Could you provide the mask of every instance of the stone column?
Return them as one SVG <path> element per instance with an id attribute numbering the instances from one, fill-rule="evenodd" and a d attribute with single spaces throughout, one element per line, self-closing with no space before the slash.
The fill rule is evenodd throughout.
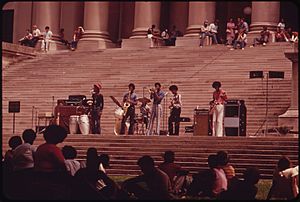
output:
<path id="1" fill-rule="evenodd" d="M 82 37 L 82 38 L 78 43 L 78 49 L 81 50 L 95 50 L 103 48 L 109 48 L 114 46 L 115 45 L 111 42 L 108 30 L 109 8 L 109 2 L 84 2 L 84 26 L 85 32 Z"/>
<path id="2" fill-rule="evenodd" d="M 54 36 L 54 40 L 57 40 L 60 27 L 61 2 L 33 2 L 33 24 L 36 24 L 39 29 L 43 32 L 45 31 L 45 26 L 49 26 L 51 31 L 52 31 Z"/>
<path id="3" fill-rule="evenodd" d="M 215 2 L 189 2 L 189 6 L 188 23 L 188 27 L 187 27 L 185 36 L 199 36 L 200 28 L 201 24 L 202 26 L 205 20 L 206 20 L 210 21 L 208 22 L 210 23 L 215 20 Z"/>
<path id="4" fill-rule="evenodd" d="M 275 31 L 277 25 L 279 21 L 280 13 L 280 3 L 279 1 L 273 2 L 254 1 L 253 3 L 252 1 L 252 13 L 251 20 L 250 31 L 261 31 L 263 26 L 267 25 L 269 30 Z"/>
<path id="5" fill-rule="evenodd" d="M 285 55 L 288 59 L 292 61 L 292 86 L 291 99 L 291 103 L 289 108 L 284 114 L 280 115 L 278 121 L 278 125 L 281 126 L 293 127 L 292 131 L 298 131 L 299 128 L 298 123 L 298 67 L 298 44 L 299 43 L 295 44 L 295 52 L 286 52 Z"/>
<path id="6" fill-rule="evenodd" d="M 135 2 L 135 9 L 134 24 L 134 28 L 132 32 L 132 36 L 129 38 L 146 38 L 148 28 L 153 24 L 155 24 L 158 29 L 160 25 L 160 13 L 161 3 L 159 2 Z"/>

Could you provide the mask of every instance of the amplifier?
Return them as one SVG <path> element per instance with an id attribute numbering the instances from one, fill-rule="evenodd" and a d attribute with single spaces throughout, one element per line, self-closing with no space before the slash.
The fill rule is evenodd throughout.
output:
<path id="1" fill-rule="evenodd" d="M 229 100 L 225 103 L 224 116 L 224 125 L 225 135 L 228 136 L 246 136 L 246 116 L 247 110 L 243 100 Z"/>
<path id="2" fill-rule="evenodd" d="M 208 136 L 209 124 L 209 110 L 205 109 L 196 109 L 194 112 L 194 136 Z"/>

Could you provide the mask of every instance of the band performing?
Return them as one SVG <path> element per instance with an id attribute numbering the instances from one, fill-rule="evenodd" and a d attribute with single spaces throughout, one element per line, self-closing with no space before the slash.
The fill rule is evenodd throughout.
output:
<path id="1" fill-rule="evenodd" d="M 153 88 L 148 88 L 149 97 L 144 96 L 139 98 L 135 91 L 135 84 L 131 83 L 128 86 L 128 90 L 124 95 L 121 103 L 113 96 L 109 96 L 117 106 L 114 112 L 115 119 L 114 134 L 117 135 L 132 135 L 136 134 L 141 135 L 157 135 L 178 136 L 180 131 L 181 113 L 183 105 L 182 100 L 182 96 L 178 92 L 178 85 L 172 85 L 168 87 L 171 95 L 169 102 L 165 99 L 168 93 L 163 91 L 160 83 L 155 83 Z M 76 114 L 80 110 L 80 115 L 74 115 L 69 116 L 69 124 L 64 123 L 67 121 L 61 121 L 62 117 L 58 111 L 56 114 L 56 124 L 68 126 L 69 132 L 76 135 L 79 131 L 83 134 L 101 134 L 101 118 L 104 105 L 104 101 L 103 96 L 100 92 L 103 86 L 99 83 L 95 83 L 91 91 L 92 99 L 88 99 L 84 98 L 80 101 L 82 106 L 87 106 L 82 108 L 76 107 Z M 223 137 L 224 104 L 228 98 L 225 91 L 221 87 L 221 83 L 218 81 L 214 81 L 212 86 L 215 90 L 213 93 L 212 99 L 209 103 L 209 114 L 211 118 L 210 130 L 212 131 L 212 136 Z M 167 123 L 168 129 L 167 131 L 161 131 L 161 123 L 163 119 L 163 101 L 165 105 L 165 114 L 169 108 L 169 114 Z M 56 112 L 58 107 L 63 107 L 61 101 L 56 108 Z"/>

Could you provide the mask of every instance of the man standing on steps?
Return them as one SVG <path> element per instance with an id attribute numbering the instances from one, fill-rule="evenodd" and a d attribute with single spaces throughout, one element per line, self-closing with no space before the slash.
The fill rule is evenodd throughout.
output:
<path id="1" fill-rule="evenodd" d="M 169 135 L 179 135 L 180 118 L 182 102 L 181 99 L 181 94 L 178 94 L 178 87 L 175 85 L 171 85 L 169 88 L 173 95 L 173 98 L 171 98 L 171 105 L 169 106 L 170 110 L 170 115 L 168 121 L 168 125 Z M 174 128 L 173 124 L 173 122 L 175 126 L 175 134 L 173 129 Z"/>
<path id="2" fill-rule="evenodd" d="M 222 137 L 223 135 L 223 130 L 224 112 L 224 104 L 227 99 L 227 97 L 226 92 L 222 89 L 220 89 L 221 85 L 222 84 L 218 81 L 214 81 L 216 82 L 213 82 L 212 87 L 216 89 L 215 90 L 213 93 L 213 111 L 212 136 Z"/>
<path id="3" fill-rule="evenodd" d="M 100 123 L 102 112 L 104 105 L 104 101 L 103 96 L 104 95 L 100 94 L 100 90 L 102 87 L 103 86 L 99 83 L 95 83 L 93 87 L 92 96 L 93 102 L 91 114 L 92 122 L 92 133 L 95 134 L 101 134 L 101 130 Z"/>
<path id="4" fill-rule="evenodd" d="M 150 119 L 147 130 L 147 135 L 152 135 L 154 134 L 159 135 L 160 131 L 160 120 L 162 116 L 162 109 L 161 102 L 165 95 L 165 94 L 161 89 L 161 84 L 159 83 L 155 83 L 155 89 L 150 89 L 150 99 L 153 99 L 153 103 L 151 113 Z M 153 128 L 154 122 L 156 125 L 155 129 L 153 132 Z"/>
<path id="5" fill-rule="evenodd" d="M 123 97 L 123 110 L 126 111 L 124 116 L 122 120 L 121 126 L 120 135 L 124 135 L 125 133 L 125 126 L 126 121 L 128 118 L 129 116 L 130 121 L 130 125 L 128 131 L 128 135 L 133 135 L 134 131 L 135 115 L 135 105 L 137 105 L 137 95 L 134 91 L 135 89 L 135 85 L 132 83 L 128 84 L 129 92 L 125 93 Z"/>

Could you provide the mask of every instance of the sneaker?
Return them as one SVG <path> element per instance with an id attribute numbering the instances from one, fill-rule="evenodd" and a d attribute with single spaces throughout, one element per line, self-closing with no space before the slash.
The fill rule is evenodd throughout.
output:
<path id="1" fill-rule="evenodd" d="M 266 46 L 266 43 L 261 44 L 264 46 Z"/>
<path id="2" fill-rule="evenodd" d="M 234 50 L 234 48 L 230 48 L 230 50 Z"/>
<path id="3" fill-rule="evenodd" d="M 202 48 L 204 47 L 200 45 L 200 48 Z"/>
<path id="4" fill-rule="evenodd" d="M 244 50 L 244 48 L 241 49 Z"/>
<path id="5" fill-rule="evenodd" d="M 253 48 L 255 46 L 251 45 L 250 48 Z"/>

